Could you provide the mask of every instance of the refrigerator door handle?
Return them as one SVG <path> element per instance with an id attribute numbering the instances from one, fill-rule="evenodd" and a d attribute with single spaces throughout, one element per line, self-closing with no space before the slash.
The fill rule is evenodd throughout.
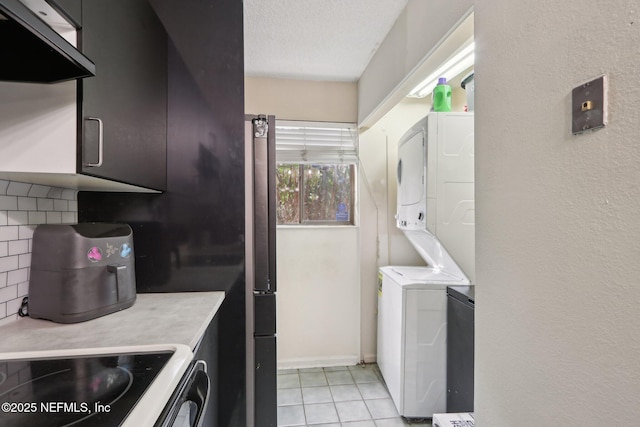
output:
<path id="1" fill-rule="evenodd" d="M 259 117 L 252 120 L 253 128 L 254 180 L 254 244 L 255 290 L 275 292 L 275 219 L 275 143 L 274 128 L 270 127 L 268 119 L 264 117 Z"/>

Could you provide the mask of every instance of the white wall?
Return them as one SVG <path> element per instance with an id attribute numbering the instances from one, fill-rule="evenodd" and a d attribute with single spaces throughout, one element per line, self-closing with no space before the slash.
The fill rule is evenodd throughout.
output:
<path id="1" fill-rule="evenodd" d="M 334 82 L 308 81 L 252 77 L 245 77 L 245 112 L 249 114 L 274 114 L 278 118 L 292 120 L 304 120 L 338 122 L 357 122 L 357 83 L 345 82 Z"/>
<path id="2" fill-rule="evenodd" d="M 446 0 L 409 0 L 406 7 L 374 55 L 358 82 L 358 123 L 368 126 L 378 120 L 386 113 L 385 108 L 391 99 L 393 106 L 404 97 L 408 92 L 398 94 L 398 89 L 406 84 L 413 86 L 429 75 L 415 76 L 413 71 L 420 68 L 433 70 L 439 65 L 453 52 L 449 49 L 438 49 L 444 40 L 472 11 L 473 0 L 450 1 Z M 454 35 L 463 37 L 457 40 L 450 40 L 457 49 L 468 34 L 465 30 Z M 470 19 L 468 23 L 473 35 L 473 23 Z M 433 60 L 433 64 L 423 62 Z"/>
<path id="3" fill-rule="evenodd" d="M 636 0 L 622 0 L 608 4 L 595 0 L 568 2 L 496 0 L 476 3 L 476 221 L 477 239 L 476 338 L 476 417 L 478 426 L 609 426 L 638 425 L 640 418 L 640 224 L 640 146 L 638 142 L 640 93 L 639 77 L 640 11 Z M 610 77 L 609 126 L 602 130 L 578 136 L 571 135 L 571 89 L 604 73 Z"/>
<path id="4" fill-rule="evenodd" d="M 277 231 L 277 267 L 278 295 L 277 308 L 278 368 L 354 365 L 360 361 L 359 351 L 360 333 L 360 313 L 359 300 L 360 284 L 358 246 L 358 229 L 354 227 L 317 227 L 305 228 L 279 227 Z"/>
<path id="5" fill-rule="evenodd" d="M 76 81 L 54 84 L 41 84 L 0 82 L 0 147 L 2 155 L 0 159 L 0 170 L 4 172 L 29 172 L 76 173 L 76 132 L 77 111 L 76 96 Z"/>
<path id="6" fill-rule="evenodd" d="M 361 243 L 360 247 L 361 305 L 361 327 L 362 353 L 366 362 L 374 362 L 377 357 L 377 274 L 379 266 L 390 265 L 425 265 L 423 261 L 405 237 L 395 227 L 396 195 L 397 182 L 395 166 L 397 162 L 397 141 L 410 126 L 429 111 L 430 104 L 427 100 L 407 99 L 374 126 L 360 134 L 360 173 Z"/>
<path id="7" fill-rule="evenodd" d="M 277 269 L 278 291 L 277 301 L 278 367 L 304 367 L 355 364 L 360 361 L 360 296 L 359 227 L 285 227 L 277 228 Z M 253 114 L 272 114 L 281 119 L 320 121 L 355 122 L 357 114 L 356 83 L 283 80 L 267 78 L 245 78 L 245 112 Z"/>

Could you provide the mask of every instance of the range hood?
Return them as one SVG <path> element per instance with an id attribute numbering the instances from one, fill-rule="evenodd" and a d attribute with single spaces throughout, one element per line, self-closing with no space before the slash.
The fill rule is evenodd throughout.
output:
<path id="1" fill-rule="evenodd" d="M 36 15 L 33 11 L 18 0 L 0 0 L 0 72 L 0 81 L 5 81 L 39 83 L 53 83 L 87 77 L 95 75 L 95 65 L 70 43 Z M 41 11 L 42 15 L 57 15 L 58 18 L 63 18 L 45 2 L 41 2 L 48 12 Z"/>

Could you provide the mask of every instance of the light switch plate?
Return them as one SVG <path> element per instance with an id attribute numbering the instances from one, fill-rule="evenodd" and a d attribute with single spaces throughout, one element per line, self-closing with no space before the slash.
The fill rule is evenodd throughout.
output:
<path id="1" fill-rule="evenodd" d="M 593 80 L 583 84 L 573 89 L 572 94 L 572 131 L 574 135 L 606 126 L 607 122 L 607 79 L 605 74 Z"/>

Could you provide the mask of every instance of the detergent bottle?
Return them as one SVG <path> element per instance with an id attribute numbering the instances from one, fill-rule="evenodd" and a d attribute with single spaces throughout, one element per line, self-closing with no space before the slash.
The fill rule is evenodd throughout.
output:
<path id="1" fill-rule="evenodd" d="M 451 111 L 452 107 L 451 100 L 452 92 L 451 86 L 447 84 L 446 77 L 440 77 L 436 86 L 433 91 L 433 110 L 436 112 L 447 112 Z"/>

